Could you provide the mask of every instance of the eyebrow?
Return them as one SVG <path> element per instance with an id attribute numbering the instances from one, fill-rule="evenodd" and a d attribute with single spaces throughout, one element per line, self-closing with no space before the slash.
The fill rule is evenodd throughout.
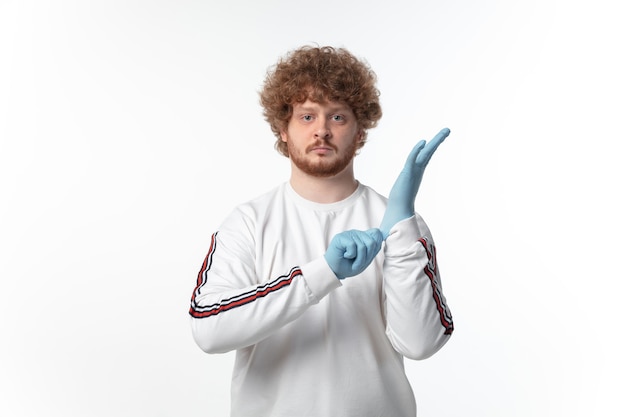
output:
<path id="1" fill-rule="evenodd" d="M 307 112 L 314 112 L 318 111 L 321 107 L 305 106 L 300 106 L 298 107 L 294 106 L 294 112 L 296 111 Z M 345 105 L 337 105 L 329 108 L 330 113 L 345 111 L 350 111 L 351 109 L 349 106 Z"/>

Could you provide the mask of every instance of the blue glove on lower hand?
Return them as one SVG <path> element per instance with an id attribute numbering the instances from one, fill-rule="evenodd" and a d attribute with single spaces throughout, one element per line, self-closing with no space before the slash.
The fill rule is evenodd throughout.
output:
<path id="1" fill-rule="evenodd" d="M 392 227 L 400 221 L 409 218 L 414 215 L 414 209 L 415 199 L 427 164 L 437 148 L 451 132 L 448 128 L 444 128 L 428 143 L 423 140 L 419 142 L 410 153 L 402 170 L 393 186 L 389 196 L 387 208 L 380 226 L 384 239 L 386 239 Z"/>
<path id="2" fill-rule="evenodd" d="M 378 253 L 381 248 L 383 239 L 382 232 L 378 229 L 370 229 L 366 231 L 352 230 L 340 233 L 334 236 L 324 256 L 328 264 L 331 269 L 339 279 L 354 276 L 362 272 L 367 268 Z"/>

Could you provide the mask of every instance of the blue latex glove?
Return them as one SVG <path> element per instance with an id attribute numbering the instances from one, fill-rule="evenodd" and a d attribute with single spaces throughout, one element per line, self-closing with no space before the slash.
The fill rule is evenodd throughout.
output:
<path id="1" fill-rule="evenodd" d="M 427 164 L 437 148 L 451 132 L 448 128 L 444 128 L 429 142 L 422 140 L 413 148 L 408 157 L 404 167 L 393 186 L 389 196 L 387 208 L 380 226 L 384 239 L 386 239 L 392 227 L 400 221 L 409 218 L 414 215 L 414 209 L 415 199 Z"/>
<path id="2" fill-rule="evenodd" d="M 381 248 L 383 239 L 382 232 L 378 229 L 374 228 L 366 231 L 351 230 L 340 233 L 334 236 L 324 256 L 331 269 L 339 279 L 354 276 L 364 271 L 370 264 Z"/>

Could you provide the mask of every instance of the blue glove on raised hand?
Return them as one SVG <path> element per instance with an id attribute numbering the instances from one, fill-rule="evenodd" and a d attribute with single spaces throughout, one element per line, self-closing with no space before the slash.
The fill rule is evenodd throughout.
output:
<path id="1" fill-rule="evenodd" d="M 392 227 L 397 223 L 414 215 L 414 205 L 416 196 L 427 164 L 437 148 L 451 132 L 448 128 L 444 128 L 429 142 L 422 140 L 411 151 L 403 169 L 394 184 L 391 190 L 388 201 L 388 205 L 381 223 L 380 228 L 384 239 L 386 239 Z"/>
<path id="2" fill-rule="evenodd" d="M 331 269 L 339 279 L 354 276 L 364 271 L 370 264 L 381 248 L 383 239 L 382 234 L 379 229 L 374 228 L 366 231 L 351 230 L 340 233 L 334 236 L 324 256 Z"/>

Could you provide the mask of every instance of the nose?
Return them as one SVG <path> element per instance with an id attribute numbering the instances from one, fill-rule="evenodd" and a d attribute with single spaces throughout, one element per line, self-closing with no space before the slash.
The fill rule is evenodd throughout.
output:
<path id="1" fill-rule="evenodd" d="M 326 120 L 322 119 L 320 119 L 319 125 L 318 125 L 314 134 L 315 134 L 315 138 L 327 140 L 331 137 L 331 132 L 329 128 Z"/>

